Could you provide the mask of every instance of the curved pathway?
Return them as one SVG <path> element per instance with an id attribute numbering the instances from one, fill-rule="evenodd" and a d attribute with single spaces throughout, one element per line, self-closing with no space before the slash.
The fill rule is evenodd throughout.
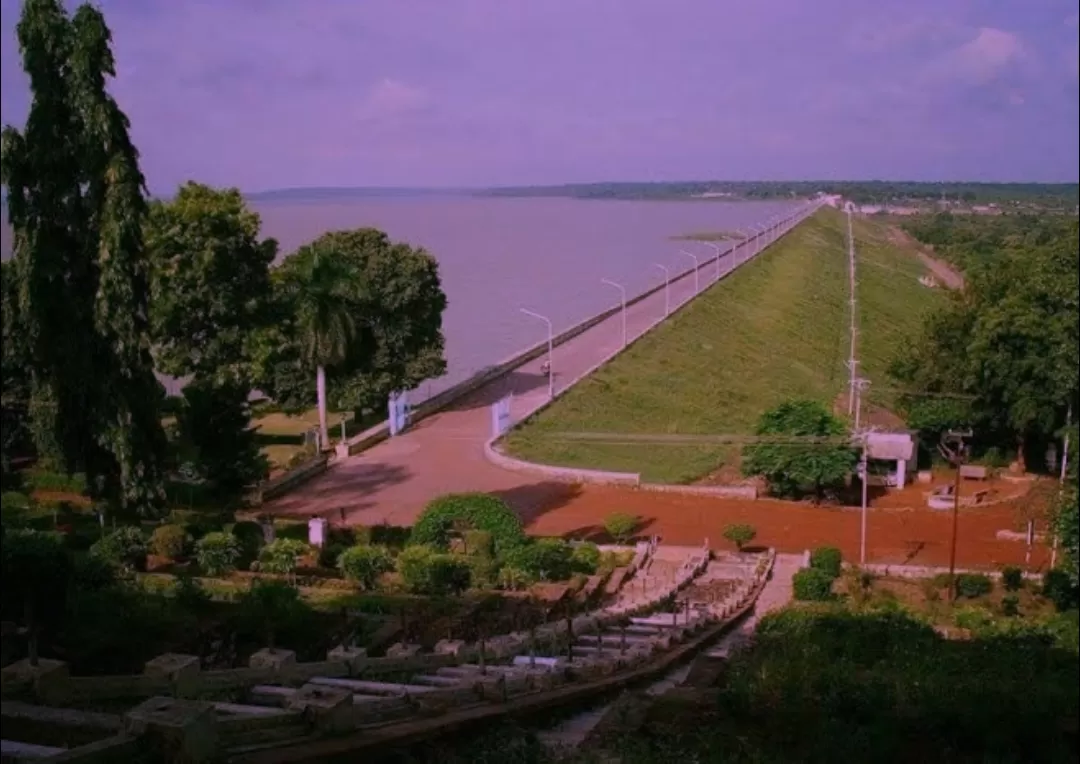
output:
<path id="1" fill-rule="evenodd" d="M 401 434 L 337 464 L 321 476 L 266 505 L 269 512 L 308 516 L 321 515 L 333 521 L 367 525 L 382 523 L 410 525 L 428 501 L 438 495 L 451 492 L 480 491 L 500 493 L 527 520 L 547 506 L 560 502 L 577 489 L 563 483 L 545 482 L 496 467 L 485 459 L 483 447 L 491 434 L 490 404 L 512 392 L 512 415 L 515 422 L 536 409 L 547 397 L 547 378 L 541 373 L 542 358 L 531 361 L 482 387 L 442 411 L 423 420 Z M 563 389 L 619 349 L 622 339 L 622 316 L 618 313 L 553 350 L 556 389 Z M 652 328 L 665 314 L 665 293 L 662 289 L 627 308 L 627 334 L 633 339 Z M 695 296 L 693 271 L 670 283 L 670 302 L 673 309 Z M 716 281 L 715 259 L 701 263 L 699 276 L 702 292 Z M 731 256 L 721 255 L 721 265 L 725 274 L 731 270 Z"/>

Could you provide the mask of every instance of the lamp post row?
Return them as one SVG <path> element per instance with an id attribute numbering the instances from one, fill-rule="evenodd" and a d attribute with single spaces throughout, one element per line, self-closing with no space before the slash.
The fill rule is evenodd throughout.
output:
<path id="1" fill-rule="evenodd" d="M 791 223 L 805 217 L 800 211 L 781 219 L 772 218 L 765 223 L 748 226 L 750 235 L 744 234 L 741 229 L 737 231 L 741 237 L 734 246 L 727 250 L 712 242 L 703 242 L 715 251 L 716 271 L 716 282 L 722 278 L 721 259 L 726 253 L 732 256 L 732 264 L 728 273 L 756 256 L 792 227 Z M 554 336 L 552 320 L 547 316 L 525 308 L 520 308 L 522 313 L 544 323 L 547 329 L 547 356 L 548 398 L 554 398 L 554 379 L 553 358 Z M 628 346 L 627 293 L 624 285 L 603 277 L 600 283 L 618 290 L 620 302 L 622 348 Z M 663 272 L 665 301 L 664 317 L 671 314 L 671 300 L 670 295 L 671 275 L 669 267 L 655 262 L 655 267 Z M 686 250 L 679 251 L 694 261 L 694 297 L 700 293 L 700 261 L 698 256 Z M 739 247 L 747 248 L 753 242 L 754 250 L 745 256 L 741 264 L 738 260 Z M 807 208 L 807 214 L 820 205 L 812 205 Z"/>

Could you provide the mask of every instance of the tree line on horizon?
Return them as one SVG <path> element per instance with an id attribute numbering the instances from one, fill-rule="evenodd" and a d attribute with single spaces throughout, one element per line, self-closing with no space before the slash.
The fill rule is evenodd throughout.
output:
<path id="1" fill-rule="evenodd" d="M 279 244 L 260 235 L 260 220 L 237 189 L 217 189 L 189 181 L 169 201 L 150 201 L 126 116 L 106 90 L 115 74 L 110 32 L 101 11 L 86 3 L 70 14 L 59 0 L 26 0 L 16 31 L 33 98 L 25 128 L 3 128 L 0 179 L 7 191 L 8 214 L 14 233 L 13 257 L 2 264 L 3 356 L 3 479 L 13 480 L 14 458 L 30 454 L 70 474 L 84 474 L 92 498 L 127 516 L 155 516 L 164 508 L 166 478 L 186 453 L 223 499 L 233 500 L 268 471 L 251 425 L 250 392 L 258 387 L 289 412 L 318 406 L 322 443 L 327 444 L 327 409 L 367 411 L 384 405 L 390 391 L 409 389 L 445 370 L 441 317 L 446 304 L 436 260 L 425 250 L 396 242 L 374 228 L 325 233 L 272 267 Z M 188 379 L 176 415 L 176 433 L 171 443 L 164 424 L 165 396 L 154 370 Z"/>

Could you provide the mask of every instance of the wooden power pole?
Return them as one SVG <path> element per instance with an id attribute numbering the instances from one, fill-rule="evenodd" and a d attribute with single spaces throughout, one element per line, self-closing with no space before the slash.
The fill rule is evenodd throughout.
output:
<path id="1" fill-rule="evenodd" d="M 972 431 L 950 431 L 945 434 L 939 447 L 939 451 L 956 467 L 953 497 L 952 524 L 951 532 L 949 566 L 949 603 L 954 602 L 956 593 L 956 578 L 955 574 L 960 500 L 962 473 L 962 467 L 966 458 L 966 440 L 972 437 Z"/>

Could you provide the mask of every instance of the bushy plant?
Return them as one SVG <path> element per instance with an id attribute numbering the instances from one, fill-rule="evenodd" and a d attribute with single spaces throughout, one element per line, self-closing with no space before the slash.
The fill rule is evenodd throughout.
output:
<path id="1" fill-rule="evenodd" d="M 256 559 L 265 543 L 264 531 L 259 523 L 252 521 L 241 521 L 233 524 L 230 532 L 237 542 L 240 555 L 237 561 L 237 567 L 245 568 L 252 561 Z"/>
<path id="2" fill-rule="evenodd" d="M 556 538 L 542 538 L 525 545 L 512 549 L 503 556 L 506 565 L 524 571 L 536 580 L 543 581 L 564 581 L 573 573 L 572 557 L 573 551 L 567 542 Z"/>
<path id="3" fill-rule="evenodd" d="M 592 575 L 596 574 L 599 568 L 601 560 L 601 553 L 597 545 L 591 542 L 584 542 L 573 546 L 570 561 L 571 569 L 576 573 L 583 573 L 588 575 Z"/>
<path id="4" fill-rule="evenodd" d="M 842 571 L 842 554 L 838 548 L 832 547 L 820 547 L 815 549 L 811 552 L 810 563 L 811 568 L 822 571 L 833 579 L 838 578 Z"/>
<path id="5" fill-rule="evenodd" d="M 458 594 L 467 589 L 470 583 L 471 572 L 468 563 L 459 557 L 441 552 L 435 547 L 424 545 L 414 545 L 406 548 L 397 558 L 396 567 L 407 590 L 415 594 L 438 596 Z"/>
<path id="6" fill-rule="evenodd" d="M 501 564 L 497 558 L 481 555 L 470 555 L 465 559 L 471 570 L 471 585 L 478 588 L 485 588 L 497 585 Z"/>
<path id="7" fill-rule="evenodd" d="M 993 587 L 991 579 L 986 575 L 974 573 L 961 573 L 956 576 L 955 582 L 956 594 L 961 597 L 969 599 L 974 599 L 989 594 Z"/>
<path id="8" fill-rule="evenodd" d="M 1064 612 L 1077 608 L 1078 596 L 1078 591 L 1068 572 L 1059 568 L 1047 570 L 1043 577 L 1042 586 L 1043 596 L 1050 600 L 1059 612 Z"/>
<path id="9" fill-rule="evenodd" d="M 295 619 L 306 617 L 311 611 L 301 599 L 298 590 L 281 581 L 267 580 L 256 580 L 249 591 L 240 596 L 239 604 L 241 615 L 261 625 L 266 647 L 272 650 L 276 648 L 276 636 L 283 625 Z"/>
<path id="10" fill-rule="evenodd" d="M 490 557 L 494 555 L 495 551 L 494 539 L 490 532 L 483 530 L 467 530 L 462 535 L 462 539 L 466 554 L 473 555 L 477 555 Z"/>
<path id="11" fill-rule="evenodd" d="M 526 539 L 521 521 L 513 510 L 503 501 L 497 497 L 481 493 L 464 493 L 441 496 L 429 503 L 412 528 L 412 543 L 420 545 L 429 545 L 441 550 L 447 549 L 452 537 L 470 530 L 480 530 L 488 532 L 492 538 L 496 552 L 500 553 L 523 543 Z"/>
<path id="12" fill-rule="evenodd" d="M 823 602 L 833 600 L 832 588 L 835 577 L 824 570 L 813 567 L 798 570 L 793 576 L 793 593 L 795 599 L 800 601 Z"/>
<path id="13" fill-rule="evenodd" d="M 309 545 L 297 539 L 291 538 L 279 538 L 262 549 L 259 556 L 260 570 L 268 573 L 292 576 L 299 566 L 301 559 L 311 552 Z"/>
<path id="14" fill-rule="evenodd" d="M 109 533 L 93 544 L 90 550 L 91 554 L 122 569 L 133 571 L 145 571 L 148 549 L 144 535 L 139 528 L 132 526 L 123 526 Z"/>
<path id="15" fill-rule="evenodd" d="M 1013 566 L 1007 566 L 1002 569 L 1002 584 L 1005 590 L 1009 592 L 1015 592 L 1020 590 L 1023 586 L 1024 580 L 1022 571 L 1019 567 Z"/>
<path id="16" fill-rule="evenodd" d="M 167 524 L 156 527 L 150 537 L 150 550 L 157 556 L 174 560 L 183 556 L 189 548 L 191 537 L 183 526 L 172 524 Z"/>
<path id="17" fill-rule="evenodd" d="M 499 572 L 498 577 L 499 587 L 508 591 L 523 591 L 533 584 L 535 580 L 531 574 L 521 569 L 509 566 L 505 566 Z"/>
<path id="18" fill-rule="evenodd" d="M 201 571 L 209 576 L 224 576 L 234 571 L 241 556 L 240 544 L 235 536 L 229 533 L 221 532 L 212 532 L 206 534 L 195 543 L 195 559 Z"/>
<path id="19" fill-rule="evenodd" d="M 739 551 L 740 551 L 756 537 L 756 529 L 752 526 L 748 524 L 730 524 L 725 527 L 722 534 L 724 538 L 734 544 Z"/>
<path id="20" fill-rule="evenodd" d="M 635 516 L 625 513 L 613 513 L 605 518 L 603 524 L 606 532 L 616 543 L 623 544 L 628 543 L 632 538 L 640 523 L 639 519 Z"/>
<path id="21" fill-rule="evenodd" d="M 1008 617 L 1014 617 L 1019 615 L 1019 599 L 1015 594 L 1011 594 L 1003 597 L 1001 605 L 1002 609 L 1002 614 Z"/>
<path id="22" fill-rule="evenodd" d="M 346 579 L 358 583 L 362 588 L 369 590 L 373 589 L 381 575 L 394 570 L 394 561 L 386 547 L 370 545 L 357 545 L 347 549 L 341 553 L 337 561 L 337 565 L 342 574 Z"/>

